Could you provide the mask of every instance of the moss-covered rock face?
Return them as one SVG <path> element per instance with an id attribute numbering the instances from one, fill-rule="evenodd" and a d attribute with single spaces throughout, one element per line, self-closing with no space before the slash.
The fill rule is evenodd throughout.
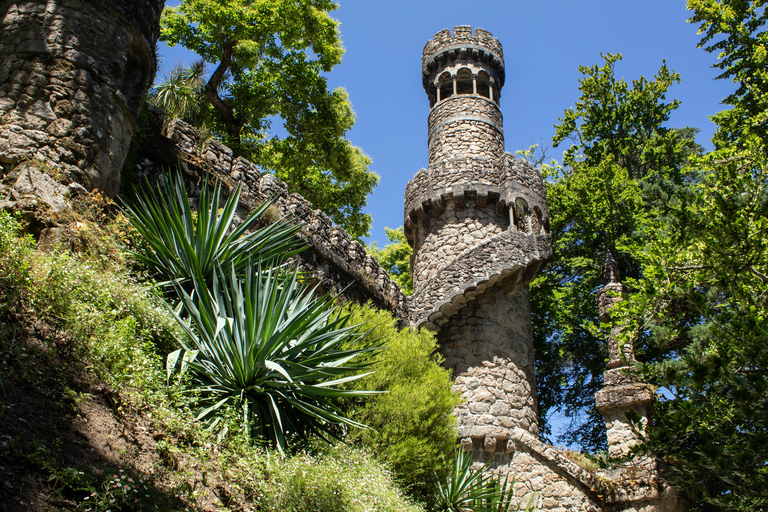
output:
<path id="1" fill-rule="evenodd" d="M 158 36 L 160 15 L 165 0 L 134 1 L 130 0 L 34 0 L 24 1 L 2 0 L 0 6 L 0 120 L 0 173 L 5 174 L 25 160 L 36 159 L 61 170 L 63 183 L 77 182 L 89 190 L 96 188 L 111 196 L 118 192 L 121 171 L 136 126 L 143 95 L 155 72 L 154 45 Z"/>

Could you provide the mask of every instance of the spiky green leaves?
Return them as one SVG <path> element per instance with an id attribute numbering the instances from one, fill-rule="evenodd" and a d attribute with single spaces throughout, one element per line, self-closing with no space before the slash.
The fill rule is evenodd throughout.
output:
<path id="1" fill-rule="evenodd" d="M 515 500 L 514 491 L 514 477 L 509 482 L 509 475 L 503 478 L 499 475 L 493 476 L 485 476 L 489 471 L 490 461 L 484 465 L 473 466 L 472 454 L 457 451 L 448 476 L 443 483 L 438 482 L 438 497 L 435 510 L 439 512 L 498 512 L 519 511 L 523 505 L 523 499 L 518 500 L 518 505 L 513 509 L 512 505 Z M 533 510 L 534 502 L 536 495 L 532 494 L 523 510 L 527 512 Z"/>
<path id="2" fill-rule="evenodd" d="M 291 436 L 303 437 L 311 433 L 334 436 L 339 424 L 364 427 L 340 413 L 337 402 L 341 398 L 368 395 L 367 391 L 342 390 L 336 387 L 363 376 L 362 366 L 353 364 L 355 357 L 366 350 L 357 343 L 364 335 L 342 315 L 328 304 L 328 297 L 315 298 L 313 292 L 300 284 L 298 271 L 286 269 L 285 261 L 301 249 L 296 235 L 300 226 L 281 221 L 254 229 L 271 204 L 263 204 L 238 226 L 233 225 L 241 191 L 238 186 L 219 209 L 222 198 L 221 186 L 217 182 L 211 195 L 204 184 L 199 197 L 199 210 L 194 214 L 182 179 L 178 176 L 165 180 L 159 191 L 149 190 L 139 194 L 135 205 L 125 207 L 131 222 L 144 238 L 149 250 L 138 256 L 172 286 L 180 299 L 180 306 L 173 313 L 187 334 L 189 341 L 182 341 L 183 348 L 168 355 L 168 377 L 179 369 L 190 374 L 190 390 L 199 396 L 201 408 L 197 417 L 215 426 L 234 409 L 250 433 L 285 449 Z"/>
<path id="3" fill-rule="evenodd" d="M 341 384 L 366 376 L 353 361 L 366 349 L 344 347 L 359 347 L 363 334 L 335 309 L 328 306 L 327 297 L 315 298 L 312 291 L 299 284 L 297 271 L 284 273 L 279 269 L 262 270 L 261 264 L 255 261 L 246 266 L 244 279 L 240 279 L 232 269 L 228 272 L 216 268 L 210 289 L 201 280 L 195 280 L 195 295 L 181 291 L 184 314 L 177 314 L 177 319 L 187 332 L 191 342 L 168 358 L 170 372 L 183 351 L 183 361 L 192 373 L 192 388 L 201 396 L 201 407 L 198 418 L 216 424 L 226 407 L 236 407 L 250 433 L 275 444 L 284 451 L 291 436 L 304 437 L 312 433 L 333 436 L 339 423 L 361 428 L 365 426 L 344 416 L 337 405 L 338 399 L 368 395 L 372 392 L 338 388 Z"/>
<path id="4" fill-rule="evenodd" d="M 143 238 L 149 250 L 135 255 L 168 284 L 175 283 L 190 291 L 194 288 L 191 281 L 212 282 L 216 264 L 227 269 L 233 266 L 237 274 L 242 274 L 250 256 L 258 254 L 262 261 L 278 265 L 302 249 L 296 235 L 301 226 L 286 221 L 273 223 L 256 230 L 271 205 L 268 201 L 256 209 L 240 225 L 234 225 L 241 190 L 239 184 L 223 202 L 221 184 L 216 182 L 212 196 L 206 183 L 201 187 L 198 211 L 194 214 L 181 176 L 177 174 L 162 181 L 157 191 L 150 187 L 137 193 L 135 204 L 125 204 L 125 211 L 131 223 Z"/>

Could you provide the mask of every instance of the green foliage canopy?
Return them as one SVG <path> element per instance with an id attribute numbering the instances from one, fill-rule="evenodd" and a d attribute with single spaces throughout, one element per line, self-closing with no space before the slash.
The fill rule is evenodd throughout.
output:
<path id="1" fill-rule="evenodd" d="M 672 397 L 659 401 L 642 450 L 661 456 L 671 469 L 667 477 L 687 492 L 696 510 L 709 511 L 721 510 L 748 511 L 768 510 L 768 328 L 768 187 L 768 162 L 763 148 L 753 140 L 744 142 L 746 149 L 724 148 L 691 162 L 700 177 L 695 184 L 668 198 L 669 214 L 644 226 L 648 241 L 634 251 L 643 264 L 643 277 L 629 284 L 634 291 L 616 310 L 616 321 L 624 325 L 621 341 L 630 343 L 643 336 L 657 346 L 678 348 L 666 360 L 643 366 L 644 376 L 651 384 L 665 387 Z"/>
<path id="2" fill-rule="evenodd" d="M 336 8 L 336 4 L 327 0 L 184 0 L 179 7 L 164 9 L 160 38 L 170 45 L 181 44 L 216 66 L 203 87 L 187 87 L 192 81 L 179 81 L 189 93 L 202 92 L 206 126 L 236 152 L 273 171 L 291 187 L 329 215 L 355 237 L 367 235 L 371 218 L 362 212 L 367 196 L 378 182 L 378 176 L 368 170 L 371 161 L 360 149 L 351 145 L 344 136 L 354 123 L 354 114 L 344 89 L 328 91 L 324 75 L 340 62 L 343 51 L 336 21 L 327 14 Z M 267 131 L 274 119 L 281 120 L 288 135 L 268 137 Z"/>
<path id="3" fill-rule="evenodd" d="M 670 396 L 659 401 L 641 451 L 662 457 L 669 467 L 667 478 L 687 492 L 693 511 L 768 511 L 768 332 L 765 325 L 768 314 L 768 141 L 765 136 L 765 95 L 768 89 L 765 79 L 765 1 L 720 0 L 692 1 L 688 4 L 704 35 L 701 44 L 711 43 L 707 50 L 720 52 L 721 78 L 732 78 L 738 88 L 725 102 L 733 107 L 714 116 L 718 126 L 713 153 L 690 159 L 691 183 L 664 198 L 665 215 L 647 219 L 641 228 L 648 242 L 631 248 L 643 269 L 642 277 L 629 283 L 635 291 L 615 310 L 616 321 L 623 325 L 622 342 L 631 342 L 643 337 L 656 346 L 679 347 L 666 360 L 641 366 L 646 380 L 667 389 Z"/>
<path id="4" fill-rule="evenodd" d="M 724 99 L 724 103 L 732 108 L 717 113 L 713 119 L 719 125 L 713 141 L 718 147 L 744 139 L 747 134 L 753 134 L 764 141 L 768 140 L 768 32 L 764 29 L 768 18 L 765 0 L 688 0 L 687 6 L 693 13 L 690 22 L 699 24 L 699 33 L 703 35 L 699 45 L 711 53 L 716 53 L 719 60 L 712 66 L 721 70 L 720 79 L 731 79 L 737 86 L 735 91 Z"/>
<path id="5" fill-rule="evenodd" d="M 620 54 L 606 54 L 603 65 L 580 66 L 579 97 L 574 108 L 568 109 L 556 127 L 555 146 L 569 140 L 573 142 L 564 154 L 563 165 L 545 166 L 553 243 L 554 258 L 533 284 L 531 293 L 540 411 L 543 417 L 550 408 L 560 408 L 569 416 L 583 419 L 560 440 L 580 444 L 588 450 L 602 449 L 605 443 L 603 419 L 594 407 L 594 393 L 601 387 L 607 352 L 604 336 L 596 328 L 598 311 L 593 293 L 602 286 L 601 265 L 605 251 L 611 251 L 618 262 L 623 276 L 638 277 L 641 267 L 626 247 L 638 239 L 638 227 L 644 218 L 656 215 L 655 199 L 685 182 L 684 162 L 687 155 L 696 151 L 692 130 L 673 130 L 664 126 L 679 102 L 665 100 L 668 90 L 680 77 L 663 64 L 652 81 L 642 77 L 629 83 L 615 76 L 615 65 L 622 59 Z"/>

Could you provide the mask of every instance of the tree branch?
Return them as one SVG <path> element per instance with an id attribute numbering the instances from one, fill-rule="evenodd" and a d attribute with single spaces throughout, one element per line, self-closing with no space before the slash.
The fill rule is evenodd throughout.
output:
<path id="1" fill-rule="evenodd" d="M 755 275 L 759 278 L 760 278 L 763 283 L 768 283 L 768 276 L 758 271 L 753 267 L 749 265 L 748 269 Z"/>
<path id="2" fill-rule="evenodd" d="M 211 76 L 205 87 L 205 93 L 207 98 L 226 123 L 232 126 L 243 125 L 235 116 L 233 109 L 226 104 L 218 94 L 218 90 L 231 64 L 233 49 L 237 42 L 233 40 L 228 40 L 224 43 L 221 60 L 219 65 Z"/>

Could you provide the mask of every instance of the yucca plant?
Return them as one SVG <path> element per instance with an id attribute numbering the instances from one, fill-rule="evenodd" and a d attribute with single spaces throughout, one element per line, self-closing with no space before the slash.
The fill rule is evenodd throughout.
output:
<path id="1" fill-rule="evenodd" d="M 503 479 L 500 474 L 484 479 L 479 479 L 477 485 L 487 490 L 482 497 L 475 498 L 471 503 L 470 509 L 474 512 L 516 512 L 522 510 L 525 512 L 530 512 L 534 510 L 535 493 L 533 493 L 524 508 L 522 499 L 515 508 L 511 508 L 514 500 L 514 490 L 515 480 L 514 475 L 511 480 L 509 472 Z"/>
<path id="2" fill-rule="evenodd" d="M 163 75 L 163 79 L 149 91 L 148 100 L 154 105 L 164 110 L 168 119 L 180 118 L 200 128 L 203 121 L 204 106 L 205 66 L 204 61 L 200 60 L 187 67 L 177 65 L 168 73 Z"/>
<path id="3" fill-rule="evenodd" d="M 295 235 L 302 226 L 285 221 L 270 224 L 260 229 L 253 229 L 272 203 L 267 201 L 257 208 L 237 227 L 232 226 L 242 189 L 239 184 L 219 209 L 222 199 L 221 184 L 216 181 L 212 195 L 206 182 L 201 188 L 197 214 L 194 214 L 181 175 L 166 176 L 156 191 L 151 187 L 137 191 L 135 204 L 124 204 L 124 210 L 129 220 L 145 241 L 148 251 L 138 251 L 135 256 L 164 279 L 161 285 L 180 286 L 188 291 L 194 290 L 193 280 L 212 282 L 216 264 L 226 269 L 233 267 L 241 276 L 250 256 L 258 253 L 260 259 L 278 265 L 303 249 Z"/>
<path id="4" fill-rule="evenodd" d="M 168 357 L 169 378 L 181 360 L 181 371 L 191 371 L 191 388 L 200 398 L 202 404 L 198 417 L 215 427 L 228 408 L 234 407 L 239 413 L 248 432 L 272 443 L 284 451 L 291 436 L 304 437 L 311 433 L 334 436 L 339 424 L 363 428 L 365 426 L 343 416 L 337 404 L 339 399 L 367 395 L 373 392 L 338 389 L 339 385 L 364 376 L 362 367 L 354 364 L 354 359 L 365 350 L 360 343 L 363 336 L 357 326 L 349 325 L 348 316 L 328 304 L 328 297 L 315 298 L 312 290 L 300 285 L 297 272 L 274 268 L 263 270 L 261 264 L 250 260 L 241 279 L 233 265 L 227 273 L 217 267 L 210 286 L 201 279 L 194 279 L 195 291 L 193 295 L 179 288 L 185 314 L 176 313 L 176 318 L 186 331 L 191 341 Z"/>
<path id="5" fill-rule="evenodd" d="M 482 499 L 489 493 L 477 485 L 487 465 L 472 470 L 472 453 L 466 453 L 457 449 L 451 469 L 444 483 L 438 482 L 436 512 L 460 512 L 471 511 L 470 505 L 476 501 Z"/>
<path id="6" fill-rule="evenodd" d="M 512 504 L 514 497 L 514 477 L 510 483 L 508 474 L 502 481 L 501 475 L 490 477 L 484 477 L 484 473 L 489 469 L 490 461 L 484 465 L 473 469 L 472 454 L 457 450 L 450 472 L 444 483 L 438 482 L 438 491 L 435 510 L 439 512 L 507 512 L 512 511 Z M 535 495 L 532 495 L 524 511 L 529 512 L 533 510 Z M 521 511 L 522 502 L 513 510 Z"/>

